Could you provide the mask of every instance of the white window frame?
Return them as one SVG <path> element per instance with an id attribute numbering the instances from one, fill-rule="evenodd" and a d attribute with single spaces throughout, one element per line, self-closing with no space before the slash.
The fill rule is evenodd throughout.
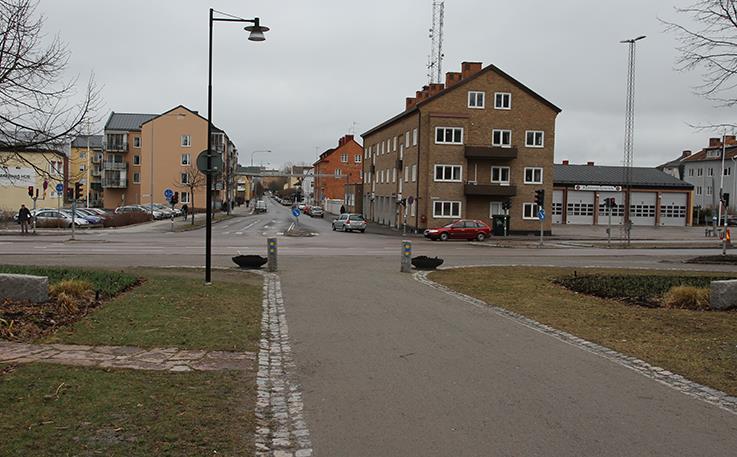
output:
<path id="1" fill-rule="evenodd" d="M 457 219 L 461 217 L 462 211 L 462 201 L 449 201 L 433 200 L 433 218 L 438 219 Z M 450 204 L 450 214 L 445 214 L 445 204 Z M 438 205 L 440 205 L 440 213 L 437 213 Z M 457 205 L 457 212 L 453 211 L 455 205 Z"/>
<path id="2" fill-rule="evenodd" d="M 393 168 L 392 171 L 392 183 L 396 183 L 396 168 Z"/>
<path id="3" fill-rule="evenodd" d="M 712 196 L 713 194 L 713 186 L 707 186 L 706 189 L 706 196 Z"/>
<path id="4" fill-rule="evenodd" d="M 342 153 L 340 157 L 340 162 L 343 163 L 347 163 L 348 161 L 348 154 L 346 153 Z"/>
<path id="5" fill-rule="evenodd" d="M 384 183 L 384 170 L 380 170 L 379 177 L 379 183 Z"/>
<path id="6" fill-rule="evenodd" d="M 434 169 L 433 180 L 436 182 L 462 182 L 463 176 L 463 165 L 443 164 L 435 164 Z M 437 172 L 439 168 L 442 168 L 442 174 L 443 178 L 438 179 Z M 449 168 L 451 177 L 450 179 L 446 178 L 447 172 Z M 454 177 L 456 168 L 458 171 L 458 178 L 456 179 L 452 178 Z"/>
<path id="7" fill-rule="evenodd" d="M 464 127 L 449 127 L 439 126 L 435 128 L 435 144 L 447 144 L 462 145 L 464 137 Z M 443 129 L 443 141 L 438 141 L 438 131 Z M 460 141 L 455 141 L 456 134 L 455 136 L 456 131 L 460 131 Z M 450 131 L 451 141 L 447 141 L 449 131 Z"/>
<path id="8" fill-rule="evenodd" d="M 730 176 L 731 174 L 731 167 L 725 167 L 724 170 L 724 176 Z"/>
<path id="9" fill-rule="evenodd" d="M 506 212 L 503 208 L 503 202 L 499 201 L 492 201 L 490 202 L 489 213 L 489 217 L 491 218 L 495 215 L 504 215 L 507 213 Z M 495 212 L 495 207 L 497 207 L 499 212 Z"/>
<path id="10" fill-rule="evenodd" d="M 403 175 L 404 173 L 404 181 L 405 183 L 409 182 L 410 175 L 409 166 L 407 165 L 405 165 Z"/>
<path id="11" fill-rule="evenodd" d="M 544 169 L 541 167 L 525 167 L 523 172 L 524 184 L 543 184 L 543 175 Z M 535 171 L 539 171 L 540 175 L 539 180 L 535 180 Z M 528 180 L 528 176 L 527 174 L 529 170 L 532 174 L 532 179 Z"/>
<path id="12" fill-rule="evenodd" d="M 132 182 L 135 184 L 140 184 L 140 173 L 138 172 L 134 172 L 132 175 Z"/>
<path id="13" fill-rule="evenodd" d="M 512 94 L 508 92 L 495 92 L 494 97 L 494 108 L 498 110 L 511 110 L 512 102 Z M 503 103 L 499 103 L 500 99 L 499 98 L 501 95 L 501 102 Z M 506 104 L 504 102 L 506 97 Z"/>
<path id="14" fill-rule="evenodd" d="M 525 130 L 525 146 L 529 148 L 544 148 L 544 131 L 534 130 Z M 529 142 L 530 137 L 531 133 L 533 136 L 533 143 Z M 540 142 L 537 144 L 538 135 L 539 133 L 539 138 Z"/>
<path id="15" fill-rule="evenodd" d="M 698 168 L 697 171 L 697 176 L 701 177 L 703 174 L 703 168 Z"/>
<path id="16" fill-rule="evenodd" d="M 418 128 L 414 128 L 412 132 L 412 146 L 416 146 L 418 143 Z"/>
<path id="17" fill-rule="evenodd" d="M 408 132 L 405 132 L 405 148 L 409 148 L 410 146 L 410 131 L 406 131 Z"/>
<path id="18" fill-rule="evenodd" d="M 180 157 L 180 165 L 185 166 L 187 166 L 191 164 L 191 156 L 188 152 L 187 154 L 181 154 Z"/>
<path id="19" fill-rule="evenodd" d="M 481 91 L 469 91 L 467 98 L 467 107 L 473 109 L 485 109 L 485 92 Z M 481 102 L 479 105 L 479 97 Z"/>
<path id="20" fill-rule="evenodd" d="M 335 171 L 335 176 L 336 178 L 340 178 L 342 176 L 342 172 L 340 168 L 336 168 Z"/>
<path id="21" fill-rule="evenodd" d="M 133 139 L 133 147 L 136 148 L 141 148 L 141 137 L 139 136 L 135 136 Z"/>
<path id="22" fill-rule="evenodd" d="M 490 172 L 490 182 L 494 184 L 498 184 L 504 186 L 509 186 L 511 181 L 511 170 L 509 166 L 492 166 Z M 495 169 L 499 170 L 499 179 L 494 180 L 494 171 Z M 507 180 L 501 179 L 503 174 L 502 171 L 506 169 Z"/>
<path id="23" fill-rule="evenodd" d="M 354 157 L 354 162 L 357 163 L 362 163 L 362 156 L 360 154 L 356 154 Z"/>
<path id="24" fill-rule="evenodd" d="M 181 135 L 180 138 L 180 146 L 183 147 L 191 147 L 191 135 Z"/>
<path id="25" fill-rule="evenodd" d="M 141 164 L 141 156 L 137 154 L 135 155 L 133 155 L 132 164 L 135 166 L 140 166 Z"/>
<path id="26" fill-rule="evenodd" d="M 396 136 L 394 136 L 393 139 L 393 151 L 397 151 L 398 140 Z"/>
<path id="27" fill-rule="evenodd" d="M 522 219 L 527 220 L 538 220 L 537 215 L 538 211 L 536 203 L 532 203 L 526 202 L 527 203 L 523 203 L 522 218 Z M 529 216 L 526 215 L 527 208 L 531 208 L 531 215 Z"/>
<path id="28" fill-rule="evenodd" d="M 187 191 L 182 191 L 184 192 L 180 192 L 180 203 L 183 204 L 188 204 L 190 203 L 189 192 Z"/>
<path id="29" fill-rule="evenodd" d="M 415 164 L 412 165 L 411 174 L 411 180 L 412 182 L 416 182 L 417 176 L 417 165 Z"/>
<path id="30" fill-rule="evenodd" d="M 492 146 L 506 148 L 511 148 L 512 144 L 512 130 L 504 129 L 492 129 Z M 505 134 L 508 134 L 508 143 L 504 143 L 504 138 Z M 495 142 L 495 136 L 499 133 L 499 142 Z"/>

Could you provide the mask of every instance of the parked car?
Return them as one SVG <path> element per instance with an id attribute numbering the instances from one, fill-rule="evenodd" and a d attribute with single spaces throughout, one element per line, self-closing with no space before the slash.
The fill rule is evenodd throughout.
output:
<path id="1" fill-rule="evenodd" d="M 312 217 L 318 217 L 323 218 L 324 216 L 324 211 L 321 207 L 317 206 L 313 206 L 309 207 L 309 215 Z"/>
<path id="2" fill-rule="evenodd" d="M 255 204 L 255 213 L 263 213 L 267 212 L 267 207 L 266 202 L 262 200 L 258 200 Z"/>
<path id="3" fill-rule="evenodd" d="M 76 227 L 88 226 L 90 223 L 82 217 L 78 216 L 74 218 L 68 213 L 63 210 L 43 209 L 45 210 L 38 210 L 33 213 L 33 216 L 36 220 L 36 224 L 47 224 L 52 225 L 56 223 L 65 227 L 71 227 L 73 222 Z"/>
<path id="4" fill-rule="evenodd" d="M 439 228 L 431 228 L 424 231 L 424 236 L 432 240 L 438 240 L 445 241 L 449 239 L 461 239 L 483 241 L 491 235 L 491 228 L 482 221 L 476 220 L 458 220 Z"/>
<path id="5" fill-rule="evenodd" d="M 165 214 L 165 218 L 169 218 L 173 215 L 174 216 L 181 216 L 182 214 L 181 210 L 176 208 L 162 204 L 154 204 L 153 206 L 155 210 L 158 210 Z"/>
<path id="6" fill-rule="evenodd" d="M 344 213 L 332 222 L 332 228 L 334 231 L 339 229 L 345 232 L 348 231 L 353 231 L 357 230 L 363 233 L 366 229 L 367 224 L 366 221 L 361 214 Z"/>
<path id="7" fill-rule="evenodd" d="M 114 212 L 117 214 L 134 213 L 150 214 L 150 211 L 138 205 L 127 205 L 116 208 Z"/>
<path id="8" fill-rule="evenodd" d="M 83 218 L 93 225 L 97 225 L 102 224 L 103 218 L 99 215 L 93 212 L 87 210 L 83 208 L 77 208 L 75 211 L 76 216 Z M 72 211 L 69 209 L 63 209 L 64 212 L 71 216 Z"/>

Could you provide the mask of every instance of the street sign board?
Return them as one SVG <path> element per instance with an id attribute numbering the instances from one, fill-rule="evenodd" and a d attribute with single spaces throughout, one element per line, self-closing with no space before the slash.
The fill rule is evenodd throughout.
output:
<path id="1" fill-rule="evenodd" d="M 618 192 L 622 190 L 622 186 L 600 185 L 575 185 L 574 188 L 577 191 L 614 191 Z"/>
<path id="2" fill-rule="evenodd" d="M 205 174 L 210 173 L 215 174 L 223 170 L 224 166 L 222 155 L 217 153 L 212 154 L 211 161 L 211 168 L 212 169 L 208 170 L 207 165 L 207 150 L 203 150 L 197 157 L 196 164 L 199 171 Z"/>
<path id="3" fill-rule="evenodd" d="M 542 221 L 545 219 L 545 213 L 544 209 L 540 209 L 538 213 L 538 218 L 541 222 Z"/>
<path id="4" fill-rule="evenodd" d="M 64 187 L 62 183 L 57 183 L 55 187 L 56 192 L 58 193 L 62 193 Z"/>
<path id="5" fill-rule="evenodd" d="M 168 200 L 170 200 L 174 194 L 173 190 L 169 188 L 166 188 L 164 191 L 164 197 Z"/>
<path id="6" fill-rule="evenodd" d="M 292 211 L 292 215 L 295 217 L 299 217 L 301 213 L 301 211 L 297 208 L 293 208 Z"/>

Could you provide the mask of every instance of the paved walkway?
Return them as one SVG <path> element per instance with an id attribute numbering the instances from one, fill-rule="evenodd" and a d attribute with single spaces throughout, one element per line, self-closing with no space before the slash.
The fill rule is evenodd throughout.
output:
<path id="1" fill-rule="evenodd" d="M 29 344 L 0 341 L 0 363 L 28 363 L 35 362 L 92 367 L 177 372 L 231 370 L 251 370 L 254 366 L 256 354 L 251 352 L 236 352 L 193 350 L 184 350 L 173 348 L 146 349 L 124 346 L 97 346 L 54 344 Z"/>

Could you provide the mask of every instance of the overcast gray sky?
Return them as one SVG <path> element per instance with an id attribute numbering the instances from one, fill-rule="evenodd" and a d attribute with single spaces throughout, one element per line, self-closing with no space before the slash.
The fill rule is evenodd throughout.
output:
<path id="1" fill-rule="evenodd" d="M 276 166 L 284 162 L 315 161 L 316 152 L 332 147 L 356 123 L 357 135 L 403 110 L 404 100 L 427 82 L 425 67 L 430 46 L 427 30 L 431 21 L 431 0 L 250 0 L 40 0 L 39 11 L 47 16 L 46 33 L 60 33 L 72 52 L 69 75 L 94 73 L 108 111 L 160 113 L 180 103 L 206 116 L 207 56 L 207 16 L 209 7 L 247 18 L 257 16 L 272 29 L 263 43 L 249 42 L 240 24 L 216 23 L 214 45 L 214 121 L 228 132 L 240 150 L 240 162 L 247 165 L 253 150 L 272 149 L 272 154 L 257 153 L 255 160 Z M 556 130 L 556 162 L 566 159 L 579 163 L 589 160 L 616 166 L 622 163 L 627 48 L 618 41 L 644 34 L 649 37 L 638 44 L 636 98 L 635 166 L 653 166 L 676 157 L 683 149 L 698 150 L 719 133 L 696 131 L 687 124 L 733 122 L 730 110 L 716 108 L 692 93 L 692 87 L 699 82 L 699 74 L 674 71 L 676 40 L 656 18 L 687 20 L 676 15 L 673 6 L 686 6 L 691 0 L 620 0 L 613 2 L 582 0 L 446 0 L 445 21 L 444 71 L 458 71 L 463 60 L 493 63 L 563 109 Z"/>

